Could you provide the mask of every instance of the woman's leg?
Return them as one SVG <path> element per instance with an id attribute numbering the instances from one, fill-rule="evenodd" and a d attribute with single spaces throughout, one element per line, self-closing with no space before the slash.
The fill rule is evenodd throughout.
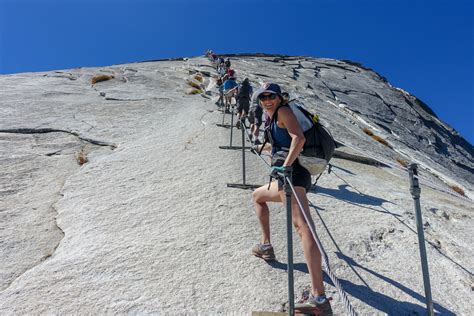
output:
<path id="1" fill-rule="evenodd" d="M 293 194 L 292 199 L 292 219 L 296 230 L 301 240 L 305 258 L 306 259 L 310 275 L 313 295 L 322 295 L 325 293 L 323 279 L 321 261 L 321 254 L 314 240 L 309 227 L 303 215 L 300 210 L 297 202 Z M 308 201 L 306 196 L 306 192 L 305 188 L 297 186 L 298 187 L 294 187 L 297 195 L 312 226 L 314 227 L 314 224 L 311 218 Z M 285 202 L 285 191 L 280 191 L 281 200 Z"/>
<path id="2" fill-rule="evenodd" d="M 272 181 L 268 191 L 268 185 L 264 185 L 258 188 L 253 192 L 252 197 L 253 202 L 255 207 L 257 217 L 259 221 L 261 228 L 261 244 L 270 243 L 270 235 L 269 212 L 267 202 L 281 202 L 280 196 L 278 192 L 278 185 L 277 181 Z"/>

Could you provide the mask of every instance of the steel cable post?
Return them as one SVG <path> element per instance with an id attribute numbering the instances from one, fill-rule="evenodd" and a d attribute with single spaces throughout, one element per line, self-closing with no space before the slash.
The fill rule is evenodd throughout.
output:
<path id="1" fill-rule="evenodd" d="M 287 262 L 288 278 L 288 297 L 289 307 L 288 312 L 290 316 L 294 316 L 294 309 L 295 305 L 294 300 L 294 278 L 293 255 L 293 249 L 292 226 L 292 214 L 291 199 L 292 189 L 290 180 L 288 180 L 292 178 L 292 167 L 285 167 L 284 174 L 284 189 L 286 198 L 286 202 L 287 232 L 287 256 L 288 264 Z"/>
<path id="2" fill-rule="evenodd" d="M 222 125 L 224 125 L 224 122 L 227 109 L 227 101 L 224 96 L 223 94 L 223 99 L 224 105 L 223 110 Z"/>
<path id="3" fill-rule="evenodd" d="M 285 180 L 288 181 L 299 207 L 311 232 L 313 238 L 321 254 L 322 262 L 326 272 L 330 278 L 333 282 L 338 292 L 341 296 L 344 303 L 347 314 L 352 316 L 356 316 L 357 314 L 350 302 L 339 281 L 335 275 L 334 275 L 330 269 L 327 255 L 316 233 L 312 224 L 303 208 L 302 204 L 297 195 L 291 182 L 290 183 L 288 178 Z"/>
<path id="4" fill-rule="evenodd" d="M 321 254 L 322 260 L 323 265 L 326 272 L 334 284 L 340 295 L 345 306 L 345 309 L 348 315 L 353 316 L 357 316 L 357 313 L 351 304 L 338 279 L 332 272 L 330 269 L 328 260 L 327 255 L 320 241 L 315 232 L 314 227 L 309 220 L 306 214 L 303 210 L 301 201 L 298 198 L 291 182 L 290 182 L 288 177 L 285 177 L 285 180 L 289 185 L 295 197 L 301 211 L 309 227 L 312 234 L 313 240 L 315 241 L 318 248 Z M 272 166 L 263 158 L 257 154 L 257 155 L 267 167 Z"/>
<path id="5" fill-rule="evenodd" d="M 435 315 L 434 314 L 433 309 L 433 304 L 430 283 L 429 272 L 425 242 L 421 210 L 420 199 L 421 189 L 419 186 L 418 179 L 414 177 L 417 173 L 417 164 L 411 163 L 408 168 L 409 172 L 410 184 L 410 192 L 413 198 L 415 207 L 417 229 L 418 235 L 418 239 L 421 262 L 423 277 L 424 286 L 427 309 L 427 314 L 431 316 Z"/>
<path id="6" fill-rule="evenodd" d="M 245 136 L 244 122 L 241 121 L 240 126 L 241 124 L 241 132 L 242 154 L 242 161 L 243 179 L 243 185 L 246 185 L 246 174 L 245 155 Z"/>
<path id="7" fill-rule="evenodd" d="M 242 170 L 243 182 L 241 183 L 228 183 L 227 186 L 230 187 L 244 189 L 254 189 L 260 187 L 260 185 L 248 184 L 246 182 L 246 166 L 245 149 L 248 149 L 248 147 L 245 147 L 245 139 L 246 129 L 244 124 L 241 124 L 241 131 L 242 135 L 241 140 L 242 145 L 241 147 L 235 146 L 237 147 L 228 147 L 225 149 L 241 149 L 242 151 Z M 223 148 L 225 147 L 221 147 L 219 148 Z"/>
<path id="8" fill-rule="evenodd" d="M 232 110 L 230 111 L 231 113 L 230 112 L 231 118 L 231 124 L 230 129 L 231 127 L 230 136 L 230 143 L 229 147 L 232 148 L 233 133 L 233 129 L 234 113 L 234 106 L 232 106 Z"/>
<path id="9" fill-rule="evenodd" d="M 287 222 L 288 244 L 288 284 L 289 306 L 289 315 L 294 315 L 294 296 L 293 261 L 292 227 L 291 192 L 294 195 L 301 211 L 310 229 L 313 238 L 321 254 L 323 264 L 327 274 L 333 282 L 342 298 L 348 315 L 357 316 L 357 314 L 347 297 L 346 293 L 344 292 L 340 283 L 336 276 L 330 271 L 327 255 L 320 241 L 315 232 L 314 226 L 305 213 L 301 203 L 297 196 L 293 186 L 290 180 L 291 176 L 291 167 L 285 169 L 284 179 L 285 183 L 285 190 L 287 205 Z M 245 125 L 242 123 L 242 147 L 243 155 L 244 177 L 244 185 L 245 183 L 245 156 L 244 149 L 245 151 L 244 135 L 247 131 Z M 233 109 L 231 115 L 231 139 L 230 148 L 232 145 Z M 271 165 L 267 161 L 258 154 L 257 155 L 269 168 Z M 254 145 L 248 134 L 247 136 L 251 144 Z"/>

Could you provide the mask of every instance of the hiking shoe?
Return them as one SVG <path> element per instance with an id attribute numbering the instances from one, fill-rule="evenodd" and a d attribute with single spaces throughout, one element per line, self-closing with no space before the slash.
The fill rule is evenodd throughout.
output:
<path id="1" fill-rule="evenodd" d="M 254 256 L 264 259 L 266 261 L 270 261 L 275 260 L 275 256 L 273 248 L 271 244 L 257 244 L 252 248 L 252 252 Z"/>
<path id="2" fill-rule="evenodd" d="M 239 129 L 240 129 L 241 123 L 241 122 L 239 119 L 236 123 L 236 128 Z"/>
<path id="3" fill-rule="evenodd" d="M 316 315 L 325 316 L 332 316 L 333 314 L 330 302 L 331 298 L 327 298 L 325 297 L 321 298 L 315 297 L 309 293 L 303 293 L 303 297 L 299 301 L 295 303 L 295 310 L 304 311 L 310 311 Z"/>
<path id="4" fill-rule="evenodd" d="M 254 142 L 255 145 L 261 145 L 262 143 L 261 142 L 257 137 Z"/>

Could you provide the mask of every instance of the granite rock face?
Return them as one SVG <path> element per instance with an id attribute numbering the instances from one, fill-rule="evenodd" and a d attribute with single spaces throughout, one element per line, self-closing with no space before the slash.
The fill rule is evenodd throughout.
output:
<path id="1" fill-rule="evenodd" d="M 197 57 L 90 68 L 0 76 L 0 310 L 0 314 L 69 313 L 247 314 L 259 310 L 277 311 L 287 301 L 285 209 L 271 204 L 272 237 L 278 261 L 269 265 L 250 255 L 251 245 L 259 240 L 259 226 L 253 210 L 251 192 L 227 188 L 226 183 L 241 183 L 241 152 L 220 150 L 217 146 L 229 144 L 229 130 L 216 126 L 223 118 L 214 103 L 217 98 L 213 68 L 207 58 Z M 399 163 L 413 161 L 420 165 L 423 214 L 435 307 L 439 313 L 468 315 L 472 310 L 473 259 L 472 234 L 472 201 L 452 191 L 449 185 L 458 185 L 472 198 L 474 179 L 473 147 L 432 112 L 427 105 L 403 90 L 393 87 L 380 75 L 353 62 L 303 57 L 246 54 L 230 56 L 240 82 L 247 76 L 255 87 L 265 81 L 275 81 L 306 107 L 316 111 L 341 145 L 332 172 L 321 177 L 317 188 L 308 194 L 316 227 L 330 260 L 332 270 L 339 278 L 353 305 L 360 314 L 404 314 L 423 313 L 424 304 L 412 197 L 409 192 L 407 173 Z M 255 156 L 246 157 L 247 183 L 268 184 L 268 170 Z M 295 246 L 295 286 L 297 295 L 309 287 L 309 277 L 302 250 Z M 326 283 L 327 293 L 334 296 L 333 307 L 338 315 L 345 311 L 333 283 Z M 190 83 L 198 71 L 203 94 L 186 95 Z M 240 145 L 240 134 L 234 131 L 234 145 Z M 90 84 L 98 75 L 109 79 Z M 386 146 L 366 133 L 386 141 Z"/>
<path id="2" fill-rule="evenodd" d="M 263 57 L 242 57 L 244 62 L 236 62 L 238 68 L 245 71 L 241 76 L 248 74 L 256 81 L 274 80 L 278 82 L 307 106 L 321 114 L 322 118 L 328 125 L 341 123 L 339 116 L 342 111 L 353 126 L 350 130 L 347 126 L 338 126 L 331 130 L 338 139 L 352 141 L 353 138 L 368 138 L 360 132 L 366 127 L 383 138 L 393 147 L 392 153 L 387 152 L 383 155 L 393 161 L 397 154 L 407 161 L 422 162 L 426 161 L 430 167 L 446 175 L 446 177 L 466 187 L 471 192 L 474 184 L 474 147 L 453 129 L 439 119 L 433 111 L 420 100 L 401 89 L 391 86 L 386 79 L 373 71 L 353 62 L 328 59 L 284 57 L 266 58 L 265 69 L 273 70 L 275 74 L 267 78 L 259 76 L 260 69 L 257 65 Z M 365 146 L 375 147 L 376 144 L 364 141 Z M 255 66 L 258 71 L 253 70 L 249 65 Z M 353 134 L 347 138 L 347 132 Z"/>

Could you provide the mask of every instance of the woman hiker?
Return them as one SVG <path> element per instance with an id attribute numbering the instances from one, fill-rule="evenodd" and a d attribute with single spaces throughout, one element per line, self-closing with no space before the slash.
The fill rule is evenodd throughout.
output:
<path id="1" fill-rule="evenodd" d="M 269 130 L 271 134 L 272 172 L 282 172 L 283 167 L 292 166 L 292 183 L 297 196 L 301 203 L 307 216 L 311 219 L 309 206 L 306 193 L 311 188 L 311 174 L 298 163 L 298 156 L 305 142 L 304 134 L 294 114 L 288 106 L 281 106 L 283 99 L 280 87 L 274 83 L 266 83 L 253 94 L 259 101 L 264 111 L 272 118 L 277 114 L 277 118 L 270 123 Z M 322 311 L 321 315 L 332 315 L 331 305 L 325 294 L 321 263 L 321 254 L 313 238 L 309 228 L 293 194 L 291 203 L 292 211 L 292 220 L 300 239 L 309 271 L 312 289 L 311 293 L 305 301 L 295 304 L 295 308 L 303 309 L 316 307 Z M 256 212 L 261 228 L 261 242 L 252 248 L 252 254 L 265 260 L 274 260 L 275 256 L 270 237 L 269 212 L 267 202 L 285 202 L 285 193 L 283 189 L 283 179 L 271 181 L 270 186 L 266 185 L 260 187 L 253 192 L 252 197 Z"/>

